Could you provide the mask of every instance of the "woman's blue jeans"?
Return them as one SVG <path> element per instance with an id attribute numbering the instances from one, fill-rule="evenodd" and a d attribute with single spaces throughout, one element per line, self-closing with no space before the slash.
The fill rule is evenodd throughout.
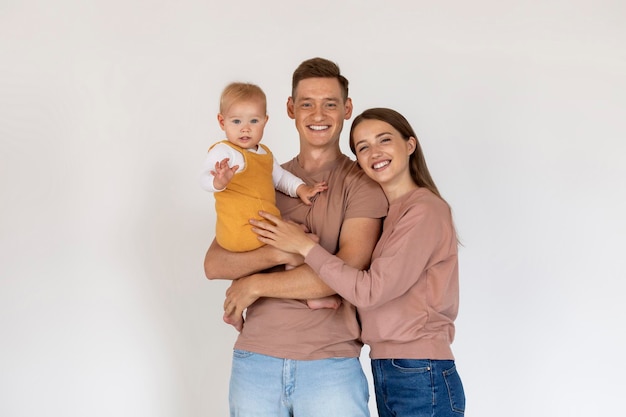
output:
<path id="1" fill-rule="evenodd" d="M 371 360 L 378 413 L 380 417 L 463 417 L 465 408 L 465 397 L 462 383 L 454 362 L 450 360 L 381 359 Z"/>

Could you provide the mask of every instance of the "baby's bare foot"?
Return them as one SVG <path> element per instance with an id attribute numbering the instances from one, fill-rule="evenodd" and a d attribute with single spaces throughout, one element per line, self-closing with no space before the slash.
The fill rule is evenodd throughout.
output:
<path id="1" fill-rule="evenodd" d="M 342 299 L 337 295 L 332 295 L 334 296 L 329 296 L 321 298 L 315 299 L 306 300 L 307 304 L 309 308 L 314 310 L 327 308 L 332 309 L 337 309 L 341 305 Z"/>

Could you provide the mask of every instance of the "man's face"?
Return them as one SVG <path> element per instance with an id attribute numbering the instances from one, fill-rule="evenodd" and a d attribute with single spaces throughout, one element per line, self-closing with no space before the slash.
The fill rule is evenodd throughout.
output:
<path id="1" fill-rule="evenodd" d="M 299 81 L 295 91 L 295 96 L 288 99 L 287 108 L 289 117 L 295 120 L 296 127 L 300 135 L 300 139 L 313 146 L 324 146 L 330 143 L 338 142 L 343 126 L 343 122 L 351 117 L 352 111 L 351 99 L 343 100 L 341 87 L 338 80 L 334 78 L 309 78 Z"/>

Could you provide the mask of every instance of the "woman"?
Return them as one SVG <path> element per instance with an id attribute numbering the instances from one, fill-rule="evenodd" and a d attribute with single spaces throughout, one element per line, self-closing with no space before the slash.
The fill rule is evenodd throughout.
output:
<path id="1" fill-rule="evenodd" d="M 450 347 L 454 337 L 454 322 L 458 309 L 458 273 L 457 240 L 449 206 L 441 197 L 430 175 L 417 138 L 408 121 L 393 109 L 375 108 L 365 111 L 354 120 L 350 133 L 350 146 L 365 173 L 380 184 L 390 204 L 381 237 L 373 253 L 369 271 L 359 271 L 344 264 L 342 260 L 330 254 L 308 237 L 297 224 L 283 221 L 267 212 L 261 215 L 272 223 L 251 220 L 260 241 L 288 252 L 300 253 L 325 282 L 346 300 L 358 307 L 362 326 L 362 340 L 369 345 L 379 416 L 415 416 L 442 417 L 464 415 L 465 396 Z"/>

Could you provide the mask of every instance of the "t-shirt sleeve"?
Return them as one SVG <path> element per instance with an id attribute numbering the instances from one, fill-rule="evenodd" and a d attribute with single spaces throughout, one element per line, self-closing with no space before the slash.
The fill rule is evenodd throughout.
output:
<path id="1" fill-rule="evenodd" d="M 384 193 L 379 185 L 360 171 L 351 182 L 349 186 L 347 197 L 348 200 L 346 205 L 345 218 L 382 218 L 386 216 L 388 209 L 388 202 Z"/>

